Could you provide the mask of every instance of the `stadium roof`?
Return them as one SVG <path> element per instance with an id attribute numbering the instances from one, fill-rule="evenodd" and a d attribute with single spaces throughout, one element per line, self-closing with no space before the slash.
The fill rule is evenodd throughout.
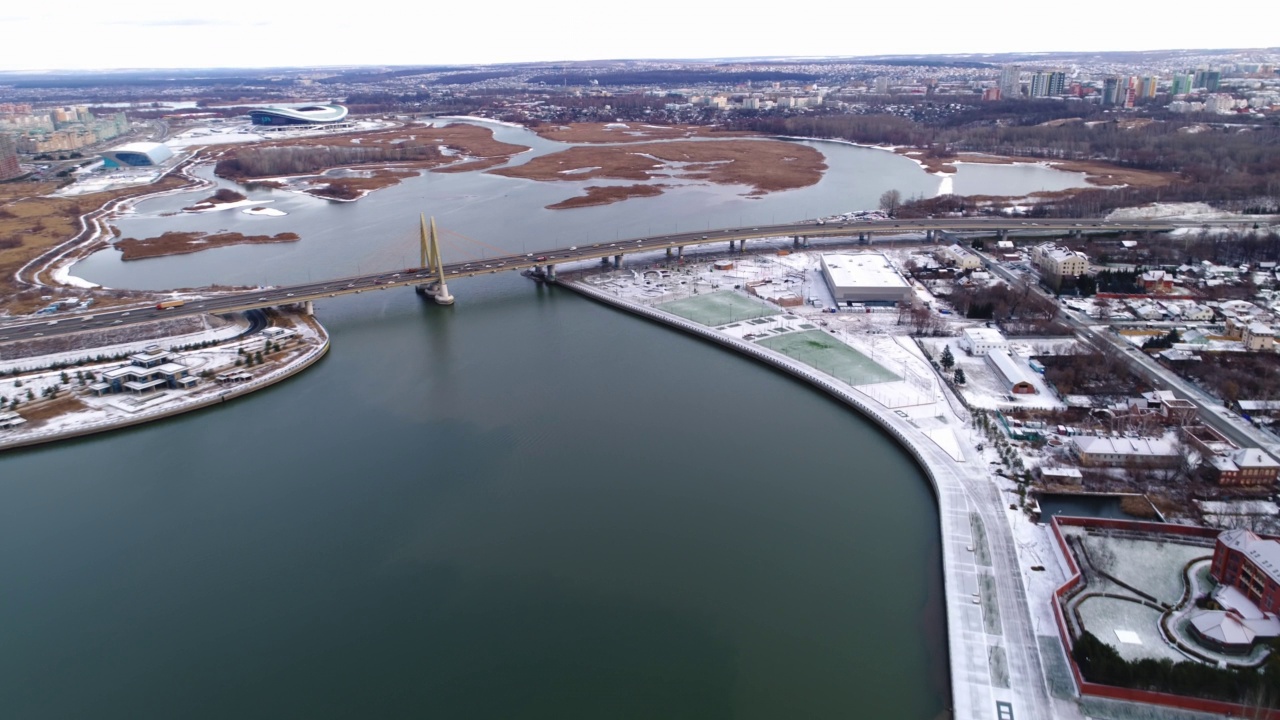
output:
<path id="1" fill-rule="evenodd" d="M 348 111 L 344 106 L 333 104 L 323 105 L 304 105 L 295 107 L 277 106 L 257 108 L 249 112 L 251 116 L 262 115 L 285 119 L 297 123 L 324 124 L 340 122 L 347 117 Z"/>
<path id="2" fill-rule="evenodd" d="M 168 154 L 172 154 L 168 147 L 160 143 L 150 142 L 132 142 L 117 147 L 111 148 L 111 152 L 137 152 L 150 154 L 154 149 L 163 147 Z"/>

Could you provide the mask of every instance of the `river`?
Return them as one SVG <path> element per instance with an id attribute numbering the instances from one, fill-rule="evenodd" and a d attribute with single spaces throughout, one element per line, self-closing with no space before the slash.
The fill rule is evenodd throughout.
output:
<path id="1" fill-rule="evenodd" d="M 407 291 L 371 293 L 319 302 L 317 313 L 333 336 L 330 356 L 297 378 L 230 404 L 125 431 L 0 455 L 0 717 L 379 718 L 936 718 L 949 702 L 936 505 L 927 481 L 903 452 L 871 424 L 806 386 L 703 342 L 507 273 L 457 283 L 455 307 L 441 308 Z M 886 185 L 845 178 L 809 211 L 771 200 L 751 201 L 720 189 L 680 188 L 664 201 L 684 215 L 636 210 L 648 200 L 585 210 L 543 211 L 544 185 L 512 185 L 500 203 L 496 176 L 430 175 L 345 206 L 273 192 L 289 219 L 218 214 L 229 227 L 265 219 L 305 237 L 293 247 L 233 248 L 139 263 L 88 262 L 76 273 L 117 286 L 158 287 L 201 282 L 281 282 L 296 278 L 300 259 L 319 275 L 399 247 L 391 239 L 424 208 L 463 234 L 508 248 L 519 242 L 643 234 L 647 222 L 693 222 L 701 206 L 711 225 L 737 224 L 736 213 L 790 213 L 776 220 L 866 206 Z M 851 148 L 856 157 L 915 168 L 889 153 Z"/>

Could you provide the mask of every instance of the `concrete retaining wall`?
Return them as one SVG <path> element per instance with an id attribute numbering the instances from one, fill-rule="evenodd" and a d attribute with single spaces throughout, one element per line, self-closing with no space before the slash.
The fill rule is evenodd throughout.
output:
<path id="1" fill-rule="evenodd" d="M 785 372 L 820 389 L 866 416 L 894 438 L 909 454 L 929 479 L 939 506 L 939 520 L 943 541 L 943 590 L 949 606 L 963 590 L 950 581 L 947 570 L 948 564 L 959 562 L 954 544 L 947 541 L 949 529 L 944 521 L 951 509 L 948 493 L 943 492 L 928 454 L 918 444 L 931 441 L 924 437 L 910 437 L 899 428 L 895 418 L 861 397 L 856 391 L 826 375 L 783 355 L 746 341 L 724 335 L 708 327 L 650 308 L 617 298 L 579 283 L 557 281 L 557 285 L 604 303 L 672 327 L 739 352 L 753 359 Z M 948 618 L 948 648 L 952 659 L 965 657 L 966 648 L 960 646 L 963 641 L 956 629 L 957 619 Z M 970 717 L 965 711 L 970 705 L 958 696 L 964 680 L 953 672 L 951 686 L 953 694 L 952 709 L 958 719 Z M 985 658 L 985 646 L 980 650 Z"/>

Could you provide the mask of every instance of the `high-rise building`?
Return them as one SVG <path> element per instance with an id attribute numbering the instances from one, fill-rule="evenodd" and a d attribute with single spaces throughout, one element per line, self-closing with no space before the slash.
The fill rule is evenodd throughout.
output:
<path id="1" fill-rule="evenodd" d="M 1051 73 L 1049 77 L 1048 92 L 1048 96 L 1060 96 L 1064 94 L 1066 82 L 1066 76 L 1064 72 L 1056 71 Z"/>
<path id="2" fill-rule="evenodd" d="M 1034 74 L 1031 79 L 1030 92 L 1030 97 L 1058 97 L 1064 94 L 1066 77 L 1064 72 L 1056 71 L 1052 72 L 1042 72 Z"/>
<path id="3" fill-rule="evenodd" d="M 1193 86 L 1196 88 L 1203 88 L 1211 92 L 1216 91 L 1219 87 L 1221 79 L 1221 72 L 1218 70 L 1210 70 L 1206 68 L 1200 68 L 1195 71 L 1193 79 Z"/>
<path id="4" fill-rule="evenodd" d="M 889 78 L 884 76 L 876 77 L 874 88 L 875 94 L 881 95 L 885 95 L 889 94 Z"/>
<path id="5" fill-rule="evenodd" d="M 0 133 L 0 181 L 10 179 L 18 176 L 22 174 L 18 161 L 16 150 L 16 146 L 11 136 Z"/>
<path id="6" fill-rule="evenodd" d="M 1019 65 L 1007 65 L 1002 68 L 999 87 L 1003 99 L 1017 99 L 1021 94 L 1021 70 Z"/>
<path id="7" fill-rule="evenodd" d="M 1102 104 L 1105 106 L 1115 106 L 1118 102 L 1119 94 L 1120 78 L 1114 77 L 1109 77 L 1104 80 L 1104 84 L 1102 96 Z"/>
<path id="8" fill-rule="evenodd" d="M 1137 97 L 1137 92 L 1138 78 L 1134 76 L 1130 76 L 1126 78 L 1122 78 L 1119 92 L 1121 97 L 1117 98 L 1119 104 L 1128 109 L 1132 109 L 1135 105 Z"/>
<path id="9" fill-rule="evenodd" d="M 1157 79 L 1154 77 L 1147 76 L 1141 78 L 1138 84 L 1138 91 L 1137 95 L 1138 99 L 1149 99 L 1155 97 L 1157 89 Z"/>
<path id="10" fill-rule="evenodd" d="M 1181 95 L 1189 93 L 1192 88 L 1193 76 L 1188 74 L 1174 74 L 1172 82 L 1171 95 Z"/>
<path id="11" fill-rule="evenodd" d="M 1046 97 L 1048 95 L 1050 73 L 1039 72 L 1032 75 L 1029 90 L 1029 97 L 1034 98 Z"/>

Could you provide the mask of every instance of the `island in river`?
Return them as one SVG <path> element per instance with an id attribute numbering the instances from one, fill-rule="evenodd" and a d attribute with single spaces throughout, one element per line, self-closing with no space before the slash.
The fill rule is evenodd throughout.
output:
<path id="1" fill-rule="evenodd" d="M 214 168 L 218 176 L 248 184 L 256 182 L 280 187 L 296 183 L 302 191 L 327 199 L 354 200 L 374 190 L 393 185 L 425 168 L 445 173 L 487 169 L 504 163 L 516 154 L 530 148 L 496 140 L 490 129 L 470 124 L 454 123 L 446 126 L 410 125 L 385 130 L 306 137 L 242 146 L 226 151 Z M 335 177 L 317 174 L 341 168 L 371 168 L 377 168 L 370 173 Z M 286 176 L 303 176 L 291 183 L 284 180 Z"/>
<path id="2" fill-rule="evenodd" d="M 537 157 L 522 165 L 488 170 L 493 174 L 542 181 L 573 181 L 603 179 L 646 181 L 662 179 L 679 180 L 697 180 L 726 185 L 745 185 L 752 188 L 747 196 L 758 196 L 769 192 L 807 187 L 820 181 L 827 167 L 824 156 L 812 147 L 779 140 L 732 138 L 715 141 L 677 141 L 579 146 Z M 553 209 L 616 201 L 639 195 L 656 195 L 652 190 L 640 191 L 634 185 L 625 192 L 588 189 L 587 199 L 581 202 L 575 198 L 548 206 Z M 646 186 L 661 190 L 661 185 Z"/>
<path id="3" fill-rule="evenodd" d="M 168 231 L 158 237 L 145 239 L 125 238 L 117 241 L 113 244 L 122 254 L 121 260 L 128 261 L 155 257 L 193 253 L 203 250 L 234 245 L 296 242 L 301 238 L 298 234 L 291 232 L 284 232 L 273 235 L 259 235 L 249 236 L 236 232 L 213 233 Z"/>

